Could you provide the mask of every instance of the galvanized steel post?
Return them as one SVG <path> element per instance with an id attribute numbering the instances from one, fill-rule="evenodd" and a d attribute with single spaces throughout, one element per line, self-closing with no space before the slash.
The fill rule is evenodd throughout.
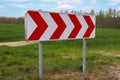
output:
<path id="1" fill-rule="evenodd" d="M 42 42 L 39 41 L 39 76 L 40 80 L 43 80 L 43 69 L 42 56 Z"/>
<path id="2" fill-rule="evenodd" d="M 86 68 L 86 39 L 84 37 L 83 42 L 83 63 L 82 68 L 83 74 L 85 72 Z"/>

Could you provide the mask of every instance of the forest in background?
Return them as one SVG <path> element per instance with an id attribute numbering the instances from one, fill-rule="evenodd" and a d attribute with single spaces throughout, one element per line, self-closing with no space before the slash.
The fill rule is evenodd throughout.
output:
<path id="1" fill-rule="evenodd" d="M 119 28 L 120 30 L 120 11 L 118 11 L 114 9 L 109 8 L 109 10 L 105 11 L 101 10 L 98 12 L 97 13 L 93 10 L 92 10 L 88 13 L 89 12 L 77 11 L 70 11 L 72 12 L 65 11 L 61 11 L 61 13 L 76 13 L 87 14 L 96 15 L 96 27 L 101 28 L 117 28 L 118 29 Z M 17 17 L 19 18 L 13 17 L 2 17 L 4 16 L 0 17 L 0 23 L 4 23 L 19 24 L 24 24 L 24 17 Z"/>

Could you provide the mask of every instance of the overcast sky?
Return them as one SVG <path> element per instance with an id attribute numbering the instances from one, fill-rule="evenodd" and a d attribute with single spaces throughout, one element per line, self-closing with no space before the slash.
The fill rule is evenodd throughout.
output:
<path id="1" fill-rule="evenodd" d="M 28 10 L 38 10 L 40 9 L 44 11 L 56 11 L 58 12 L 62 10 L 69 10 L 69 11 L 73 10 L 80 11 L 80 10 L 84 11 L 88 11 L 88 12 L 92 9 L 93 9 L 97 12 L 102 9 L 103 10 L 105 11 L 109 9 L 110 8 L 118 10 L 120 10 L 120 0 L 0 0 L 0 16 L 4 16 L 19 17 L 24 16 L 25 12 Z"/>

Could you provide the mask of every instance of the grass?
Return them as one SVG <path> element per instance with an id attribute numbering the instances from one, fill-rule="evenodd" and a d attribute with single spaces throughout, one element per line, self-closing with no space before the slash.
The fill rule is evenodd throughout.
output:
<path id="1" fill-rule="evenodd" d="M 0 49 L 0 79 L 5 80 L 38 80 L 38 46 L 37 44 L 33 44 L 31 45 L 19 47 L 8 47 L 4 46 L 0 47 L 1 51 Z M 60 46 L 58 45 L 52 46 L 52 43 L 46 44 L 45 42 L 43 45 L 43 54 L 44 72 L 45 74 L 49 73 L 53 73 L 60 70 L 70 70 L 79 71 L 81 70 L 82 60 L 82 49 L 78 47 L 78 48 L 66 46 L 67 47 Z M 89 49 L 87 55 L 87 70 L 90 71 L 98 71 L 98 72 L 103 70 L 103 73 L 106 69 L 102 68 L 105 66 L 109 66 L 113 64 L 114 62 L 119 64 L 120 58 L 110 57 L 99 54 L 96 54 L 93 50 Z M 47 45 L 51 45 L 51 47 L 47 47 Z"/>
<path id="2" fill-rule="evenodd" d="M 4 46 L 0 47 L 1 51 L 0 49 L 0 79 L 5 80 L 38 80 L 38 44 L 31 44 L 33 45 L 29 45 L 20 47 L 8 47 Z M 51 74 L 61 70 L 68 70 L 79 71 L 81 70 L 82 60 L 82 48 L 75 46 L 71 47 L 67 46 L 68 45 L 64 43 L 65 45 L 62 44 L 60 47 L 60 45 L 56 45 L 50 42 L 49 43 L 44 43 L 43 46 L 43 60 L 44 70 L 44 74 L 48 74 L 49 73 Z M 106 70 L 106 66 L 109 66 L 114 64 L 115 63 L 119 63 L 120 59 L 118 56 L 118 58 L 106 56 L 99 54 L 96 53 L 96 50 L 90 49 L 88 49 L 87 54 L 87 71 L 89 72 L 93 71 L 98 72 L 103 72 L 103 74 Z M 61 44 L 59 42 L 55 44 Z M 50 46 L 52 47 L 48 46 L 46 45 L 52 45 Z M 53 45 L 55 46 L 52 46 Z"/>
<path id="3" fill-rule="evenodd" d="M 24 40 L 24 25 L 22 24 L 0 24 L 0 42 L 4 42 L 13 41 Z"/>
<path id="4" fill-rule="evenodd" d="M 0 80 L 39 80 L 38 73 L 38 43 L 35 44 L 27 45 L 26 46 L 14 47 L 0 46 Z M 43 44 L 43 62 L 44 74 L 44 78 L 45 80 L 52 80 L 54 79 L 56 80 L 54 74 L 58 73 L 60 74 L 63 69 L 65 71 L 68 70 L 75 72 L 73 71 L 77 72 L 76 71 L 80 72 L 82 63 L 82 40 L 81 40 L 77 40 L 56 41 L 52 41 L 42 42 Z M 120 50 L 120 30 L 114 29 L 97 29 L 96 32 L 96 38 L 94 39 L 88 39 L 87 42 L 87 67 L 88 77 L 90 77 L 90 74 L 94 73 L 96 75 L 108 75 L 108 66 L 112 66 L 115 64 L 119 64 L 120 60 L 120 57 L 117 57 L 102 55 L 107 53 L 99 54 L 99 53 L 101 50 L 107 52 L 114 52 L 112 53 L 119 52 Z M 23 35 L 23 25 L 17 25 L 17 26 L 16 28 L 15 24 L 10 24 L 16 29 L 11 29 L 10 27 L 11 31 L 11 34 L 13 34 L 12 32 L 18 32 L 21 34 L 15 34 L 14 35 L 11 40 L 11 35 L 7 36 L 0 36 L 0 42 L 8 41 L 23 40 L 24 40 Z M 57 80 L 70 80 L 65 77 L 66 78 L 61 78 Z M 7 34 L 8 33 L 4 32 L 6 27 L 5 27 L 3 29 L 2 27 L 3 34 Z M 108 79 L 101 79 L 104 80 L 108 80 L 112 78 L 108 77 Z M 93 76 L 95 77 L 89 80 L 92 80 L 98 76 Z M 17 37 L 15 37 L 19 35 L 22 34 L 19 38 Z M 50 77 L 48 75 L 52 76 L 52 78 L 50 79 Z M 22 29 L 20 30 L 18 27 L 18 26 Z M 112 74 L 111 77 L 115 77 Z M 2 25 L 6 26 L 4 25 L 6 24 L 0 24 Z M 113 79 L 114 80 L 116 78 L 113 78 Z M 84 80 L 87 78 L 83 79 Z"/>

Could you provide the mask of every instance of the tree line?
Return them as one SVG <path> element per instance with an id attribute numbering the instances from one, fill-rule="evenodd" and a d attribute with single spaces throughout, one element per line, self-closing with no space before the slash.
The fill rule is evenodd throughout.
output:
<path id="1" fill-rule="evenodd" d="M 98 12 L 96 14 L 94 10 L 92 10 L 89 12 L 83 12 L 82 10 L 80 11 L 70 11 L 72 12 L 64 11 L 59 12 L 61 13 L 75 13 L 79 14 L 77 13 L 83 14 L 87 14 L 96 15 L 96 27 L 101 28 L 119 28 L 120 30 L 120 11 L 118 11 L 114 9 L 111 9 L 110 7 L 110 9 L 106 11 L 101 10 Z M 0 17 L 0 23 L 9 23 L 20 24 L 24 24 L 24 17 L 18 17 L 20 18 L 12 17 Z"/>
<path id="2" fill-rule="evenodd" d="M 15 24 L 24 24 L 24 18 L 22 17 L 17 17 L 19 18 L 13 17 L 0 17 L 0 23 L 4 23 Z"/>
<path id="3" fill-rule="evenodd" d="M 96 19 L 96 26 L 102 28 L 119 28 L 120 30 L 120 11 L 116 11 L 114 8 L 112 11 L 111 7 L 107 12 L 105 12 L 101 10 L 100 10 L 98 14 L 97 12 Z"/>

